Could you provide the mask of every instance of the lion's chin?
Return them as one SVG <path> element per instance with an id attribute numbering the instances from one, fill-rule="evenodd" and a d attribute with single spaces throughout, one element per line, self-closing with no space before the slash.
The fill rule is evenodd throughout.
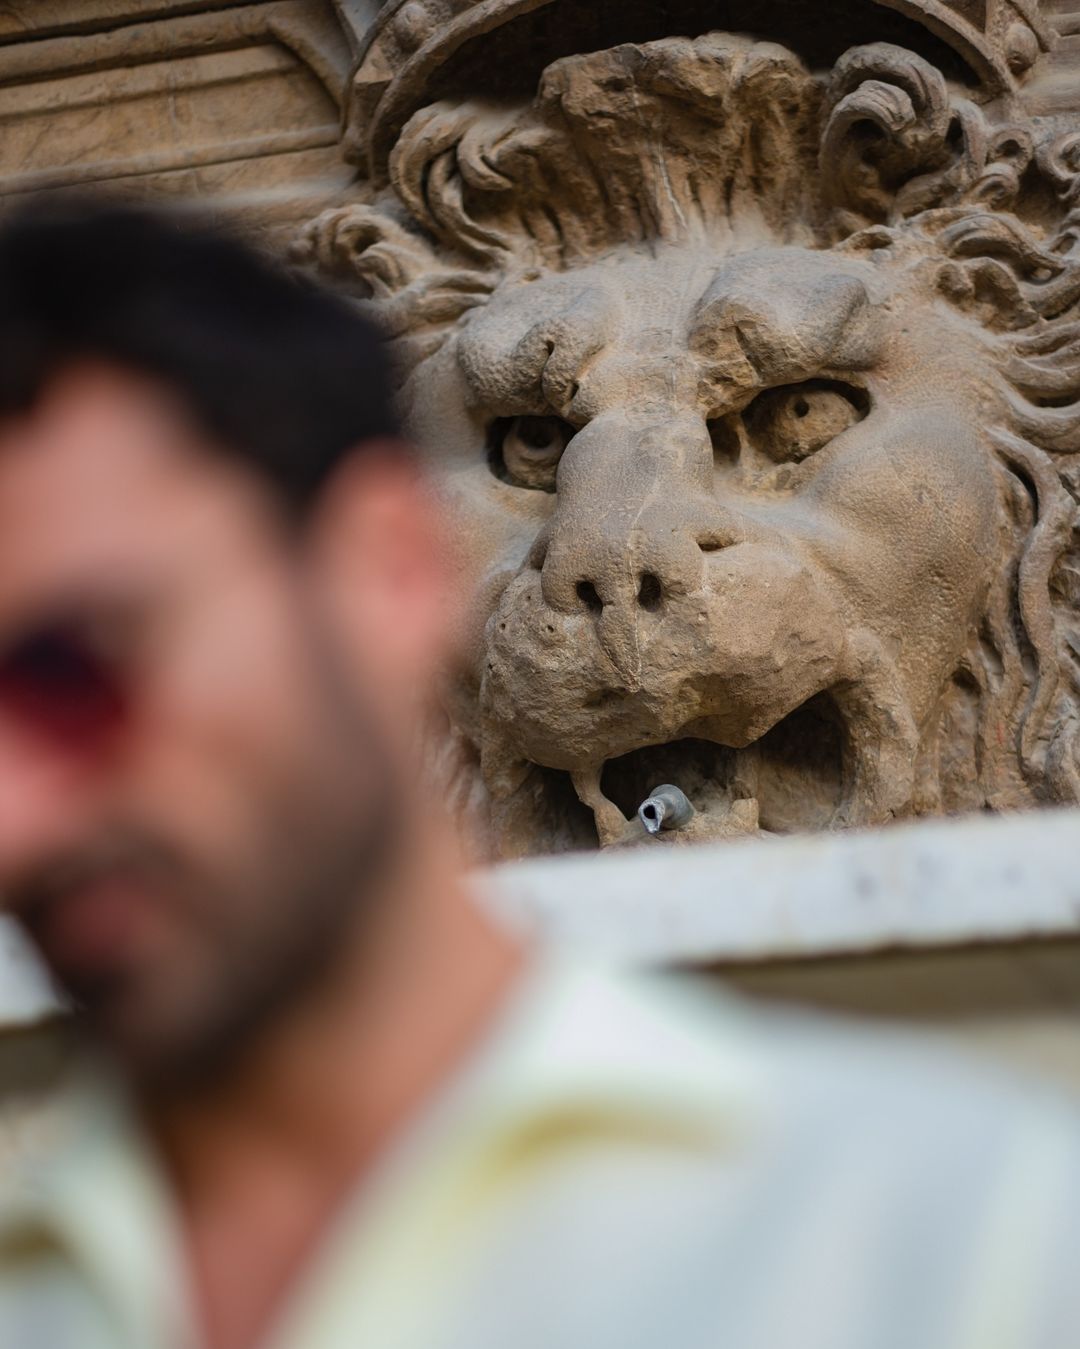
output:
<path id="1" fill-rule="evenodd" d="M 572 773 L 533 765 L 517 801 L 519 806 L 529 801 L 548 838 L 558 838 L 561 849 L 675 844 L 826 828 L 843 815 L 851 786 L 845 766 L 849 757 L 844 719 L 829 692 L 815 695 L 748 747 L 736 749 L 705 738 L 693 723 L 681 737 L 633 750 L 587 770 Z M 644 818 L 638 811 L 660 785 L 675 787 L 691 809 L 668 815 L 658 826 L 647 809 Z M 517 810 L 517 826 L 527 825 Z"/>

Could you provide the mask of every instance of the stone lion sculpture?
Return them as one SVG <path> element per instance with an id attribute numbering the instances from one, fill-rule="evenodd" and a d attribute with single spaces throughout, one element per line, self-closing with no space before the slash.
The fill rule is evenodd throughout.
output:
<path id="1" fill-rule="evenodd" d="M 994 124 L 922 57 L 885 43 L 851 49 L 826 76 L 813 75 L 786 48 L 716 33 L 612 48 L 550 64 L 529 105 L 437 101 L 411 117 L 396 140 L 381 198 L 326 213 L 307 229 L 298 254 L 372 297 L 402 356 L 402 399 L 417 437 L 437 462 L 464 560 L 481 578 L 462 668 L 448 678 L 440 772 L 489 851 L 504 856 L 647 839 L 634 811 L 658 782 L 676 784 L 695 807 L 691 822 L 662 841 L 869 824 L 909 815 L 1080 800 L 1076 517 L 1080 439 L 1080 136 L 1041 141 L 1032 125 Z"/>

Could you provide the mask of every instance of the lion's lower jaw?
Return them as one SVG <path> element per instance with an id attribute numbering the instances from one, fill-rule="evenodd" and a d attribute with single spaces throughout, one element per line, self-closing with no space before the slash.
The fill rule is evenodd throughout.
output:
<path id="1" fill-rule="evenodd" d="M 823 830 L 882 822 L 906 814 L 910 808 L 917 743 L 906 718 L 882 711 L 880 703 L 868 712 L 868 689 L 835 688 L 812 697 L 753 744 L 739 750 L 691 735 L 645 746 L 572 773 L 525 760 L 509 746 L 488 743 L 483 756 L 494 853 L 504 858 L 534 853 L 634 846 L 661 846 Z M 659 823 L 639 810 L 660 786 L 673 786 L 690 807 Z"/>

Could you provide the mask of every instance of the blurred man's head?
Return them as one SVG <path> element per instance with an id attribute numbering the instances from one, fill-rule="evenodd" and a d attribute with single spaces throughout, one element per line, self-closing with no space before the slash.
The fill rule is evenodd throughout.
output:
<path id="1" fill-rule="evenodd" d="M 400 833 L 411 812 L 407 748 L 412 722 L 446 637 L 446 584 L 425 493 L 395 429 L 385 357 L 369 325 L 342 302 L 289 278 L 236 243 L 170 218 L 116 207 L 30 210 L 0 228 L 0 890 L 61 981 L 137 1071 L 194 1071 L 224 1054 L 327 970 L 367 917 L 365 900 L 408 845 Z"/>

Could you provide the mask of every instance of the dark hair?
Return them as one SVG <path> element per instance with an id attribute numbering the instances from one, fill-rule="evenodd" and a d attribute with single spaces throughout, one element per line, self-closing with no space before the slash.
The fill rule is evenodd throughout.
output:
<path id="1" fill-rule="evenodd" d="M 264 476 L 293 511 L 304 509 L 342 457 L 365 440 L 399 435 L 391 400 L 392 378 L 378 331 L 350 304 L 281 269 L 244 244 L 185 215 L 100 201 L 65 200 L 24 205 L 0 224 L 0 416 L 30 409 L 51 377 L 66 366 L 88 358 L 106 361 L 165 380 L 181 395 L 199 425 L 221 446 Z"/>

